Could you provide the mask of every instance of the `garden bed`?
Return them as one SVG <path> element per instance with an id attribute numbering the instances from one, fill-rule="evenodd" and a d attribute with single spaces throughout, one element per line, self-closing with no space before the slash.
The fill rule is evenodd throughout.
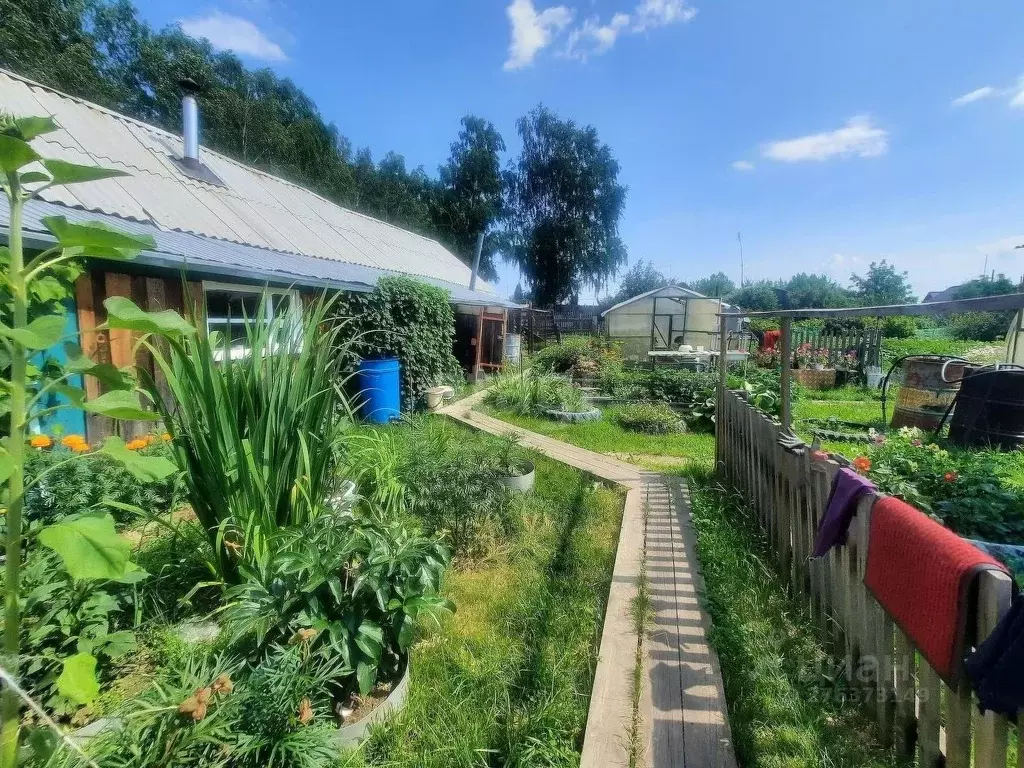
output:
<path id="1" fill-rule="evenodd" d="M 349 765 L 380 765 L 424 768 L 479 764 L 481 754 L 500 765 L 572 765 L 579 761 L 577 750 L 586 721 L 593 673 L 623 507 L 623 493 L 595 486 L 585 474 L 539 455 L 534 457 L 537 474 L 536 491 L 528 499 L 521 533 L 484 560 L 449 570 L 443 592 L 458 608 L 412 650 L 412 686 L 405 711 L 375 734 Z"/>

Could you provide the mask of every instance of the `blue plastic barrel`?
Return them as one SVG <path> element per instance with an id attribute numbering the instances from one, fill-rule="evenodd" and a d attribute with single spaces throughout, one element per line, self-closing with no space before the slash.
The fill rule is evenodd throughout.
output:
<path id="1" fill-rule="evenodd" d="M 359 365 L 358 376 L 360 395 L 362 402 L 361 412 L 364 418 L 373 423 L 383 424 L 400 417 L 400 361 L 393 358 L 384 359 L 363 359 Z"/>

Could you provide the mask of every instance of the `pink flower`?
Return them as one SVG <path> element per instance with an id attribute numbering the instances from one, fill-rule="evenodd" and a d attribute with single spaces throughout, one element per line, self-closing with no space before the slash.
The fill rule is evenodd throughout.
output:
<path id="1" fill-rule="evenodd" d="M 914 439 L 911 443 L 913 447 L 921 447 L 924 445 L 923 444 L 922 440 L 918 439 Z"/>
<path id="2" fill-rule="evenodd" d="M 883 445 L 887 439 L 885 435 L 878 433 L 873 436 L 873 441 L 875 445 Z"/>

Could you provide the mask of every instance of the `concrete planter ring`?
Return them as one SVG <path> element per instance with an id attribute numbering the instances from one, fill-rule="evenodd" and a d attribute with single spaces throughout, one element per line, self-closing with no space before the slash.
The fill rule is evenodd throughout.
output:
<path id="1" fill-rule="evenodd" d="M 499 482 L 503 485 L 510 488 L 515 491 L 524 492 L 530 491 L 534 488 L 536 476 L 534 463 L 528 460 L 523 463 L 523 473 L 516 475 L 499 477 Z"/>
<path id="2" fill-rule="evenodd" d="M 546 415 L 551 418 L 562 421 L 571 422 L 583 422 L 600 420 L 601 416 L 601 411 L 595 408 L 587 411 L 579 412 L 571 412 L 555 410 L 549 410 L 545 411 Z"/>
<path id="3" fill-rule="evenodd" d="M 407 700 L 410 682 L 409 664 L 406 662 L 406 668 L 401 678 L 384 701 L 377 706 L 365 717 L 353 723 L 344 725 L 339 728 L 334 738 L 336 745 L 340 747 L 355 747 L 367 738 L 372 727 L 382 723 L 403 708 Z"/>

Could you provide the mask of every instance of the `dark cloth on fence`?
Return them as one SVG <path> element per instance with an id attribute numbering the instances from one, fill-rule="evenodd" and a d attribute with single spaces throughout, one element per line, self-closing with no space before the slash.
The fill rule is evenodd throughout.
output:
<path id="1" fill-rule="evenodd" d="M 872 510 L 864 585 L 919 650 L 943 680 L 955 688 L 960 676 L 966 641 L 968 594 L 977 576 L 986 569 L 1006 571 L 1000 563 L 926 515 L 899 499 L 887 497 L 877 501 Z"/>
<path id="2" fill-rule="evenodd" d="M 857 511 L 858 501 L 863 494 L 875 491 L 876 487 L 872 482 L 847 468 L 841 468 L 835 475 L 825 511 L 818 527 L 812 557 L 822 557 L 832 548 L 846 543 L 849 527 Z"/>
<path id="3" fill-rule="evenodd" d="M 965 660 L 965 666 L 982 711 L 990 710 L 1014 718 L 1020 710 L 1024 710 L 1024 600 L 1018 596 L 990 636 Z"/>

